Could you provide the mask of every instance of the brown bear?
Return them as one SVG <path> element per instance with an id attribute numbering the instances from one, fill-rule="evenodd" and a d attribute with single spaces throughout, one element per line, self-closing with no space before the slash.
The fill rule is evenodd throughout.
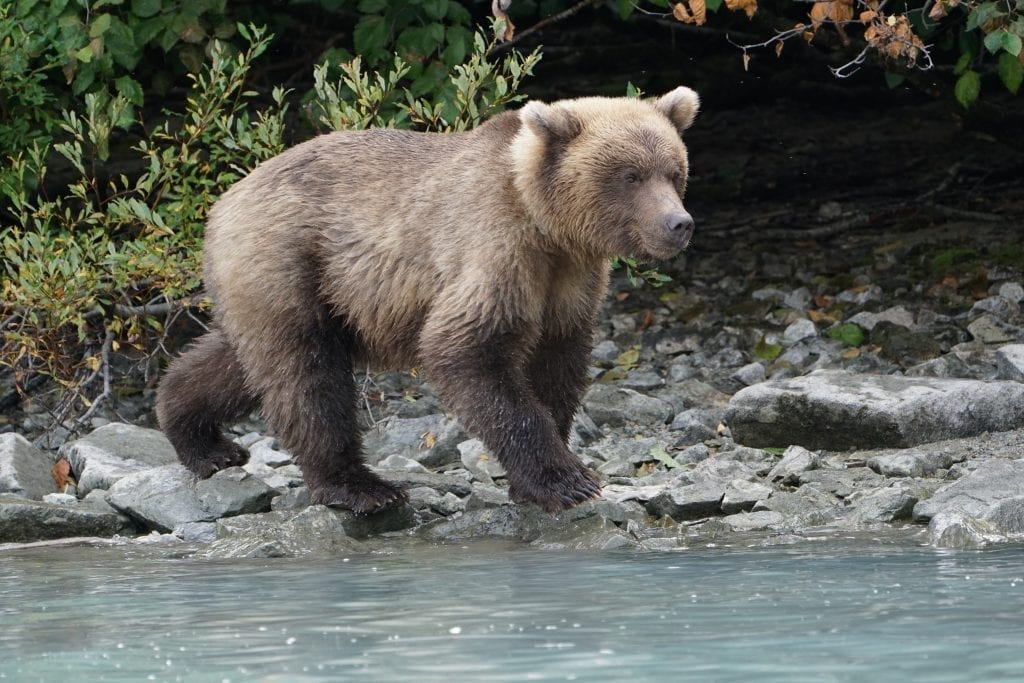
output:
<path id="1" fill-rule="evenodd" d="M 438 134 L 379 129 L 326 134 L 299 145 L 264 163 L 224 194 L 211 211 L 206 231 L 204 278 L 216 316 L 211 331 L 171 364 L 158 392 L 158 419 L 184 465 L 201 477 L 247 460 L 247 452 L 221 434 L 220 424 L 261 407 L 283 446 L 294 454 L 315 502 L 365 513 L 404 499 L 404 493 L 362 462 L 354 368 L 421 368 L 463 425 L 478 436 L 506 469 L 511 499 L 556 511 L 600 495 L 598 480 L 569 450 L 566 443 L 585 387 L 595 318 L 607 288 L 610 256 L 669 259 L 688 244 L 694 225 L 682 202 L 688 171 L 687 151 L 679 135 L 692 123 L 700 104 L 696 92 L 681 86 L 658 99 L 582 98 L 551 103 L 531 102 L 516 111 L 502 113 L 467 133 Z"/>

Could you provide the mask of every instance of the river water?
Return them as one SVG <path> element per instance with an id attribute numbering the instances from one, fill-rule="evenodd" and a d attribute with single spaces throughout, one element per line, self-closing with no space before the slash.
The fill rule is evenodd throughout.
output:
<path id="1" fill-rule="evenodd" d="M 674 552 L 569 553 L 506 543 L 475 543 L 465 546 L 417 547 L 330 559 L 205 561 L 137 547 L 58 547 L 0 551 L 0 681 L 115 681 L 259 682 L 364 681 L 959 681 L 1024 680 L 1024 546 L 973 551 L 943 551 L 915 544 L 859 537 L 764 546 L 700 547 Z"/>

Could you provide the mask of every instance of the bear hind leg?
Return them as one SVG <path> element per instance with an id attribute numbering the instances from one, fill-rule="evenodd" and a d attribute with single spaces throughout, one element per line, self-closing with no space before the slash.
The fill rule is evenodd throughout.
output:
<path id="1" fill-rule="evenodd" d="M 263 398 L 263 412 L 277 431 L 280 444 L 294 455 L 303 472 L 313 503 L 345 508 L 360 513 L 370 512 L 406 500 L 404 491 L 376 475 L 363 462 L 358 420 L 358 394 L 353 375 L 352 354 L 353 338 L 337 320 L 322 316 L 306 325 L 301 324 L 282 330 L 273 338 L 262 338 L 249 349 L 250 359 L 258 368 L 247 364 Z"/>
<path id="2" fill-rule="evenodd" d="M 258 399 L 246 387 L 244 373 L 235 352 L 221 331 L 214 329 L 199 339 L 189 350 L 172 362 L 159 386 L 157 394 L 157 410 L 159 423 L 174 447 L 182 464 L 200 477 L 205 478 L 224 468 L 243 465 L 248 461 L 248 452 L 241 446 L 227 439 L 221 431 L 220 424 L 251 412 L 258 404 Z"/>

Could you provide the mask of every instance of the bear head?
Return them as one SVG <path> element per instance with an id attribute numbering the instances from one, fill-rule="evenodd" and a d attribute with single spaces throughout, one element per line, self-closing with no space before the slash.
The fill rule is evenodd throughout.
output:
<path id="1" fill-rule="evenodd" d="M 530 216 L 551 241 L 565 249 L 597 255 L 663 259 L 673 257 L 689 243 L 695 224 L 682 203 L 688 174 L 687 151 L 680 134 L 692 124 L 699 108 L 699 96 L 689 88 L 679 87 L 655 100 L 591 97 L 547 103 L 532 101 L 519 110 L 521 125 L 512 145 L 515 183 Z"/>

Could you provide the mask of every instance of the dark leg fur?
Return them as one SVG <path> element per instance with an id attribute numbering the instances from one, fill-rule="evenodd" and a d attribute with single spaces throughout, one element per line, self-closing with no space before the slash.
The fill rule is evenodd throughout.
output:
<path id="1" fill-rule="evenodd" d="M 289 329 L 278 330 L 275 338 L 266 337 L 251 345 L 248 352 L 261 367 L 251 374 L 263 398 L 263 411 L 276 429 L 281 444 L 294 454 L 302 470 L 314 503 L 347 508 L 359 513 L 370 512 L 406 499 L 405 493 L 372 472 L 362 460 L 357 411 L 357 392 L 352 374 L 351 348 L 354 340 L 336 320 L 320 318 L 315 324 L 297 324 Z"/>
<path id="2" fill-rule="evenodd" d="M 561 433 L 563 426 L 557 424 L 548 407 L 538 399 L 514 353 L 518 345 L 513 335 L 496 335 L 478 342 L 473 348 L 447 349 L 444 359 L 430 363 L 431 379 L 467 428 L 479 436 L 495 454 L 506 470 L 510 485 L 510 498 L 518 502 L 533 502 L 550 512 L 556 512 L 600 495 L 600 488 L 595 474 L 584 466 L 568 449 Z M 572 416 L 567 405 L 561 408 L 563 414 L 560 418 L 567 435 Z"/>
<path id="3" fill-rule="evenodd" d="M 243 371 L 232 348 L 220 331 L 213 330 L 198 340 L 193 347 L 171 364 L 158 389 L 157 408 L 159 423 L 175 449 L 182 464 L 200 477 L 206 478 L 221 469 L 247 463 L 248 451 L 224 437 L 219 426 L 223 423 L 251 412 L 257 405 L 256 397 L 246 389 Z"/>
<path id="4" fill-rule="evenodd" d="M 549 409 L 554 420 L 557 431 L 563 442 L 567 441 L 572 429 L 573 421 L 588 383 L 587 373 L 588 361 L 591 348 L 591 330 L 581 328 L 567 335 L 556 336 L 545 334 L 533 352 L 527 371 L 529 380 L 535 394 L 542 404 Z"/>

